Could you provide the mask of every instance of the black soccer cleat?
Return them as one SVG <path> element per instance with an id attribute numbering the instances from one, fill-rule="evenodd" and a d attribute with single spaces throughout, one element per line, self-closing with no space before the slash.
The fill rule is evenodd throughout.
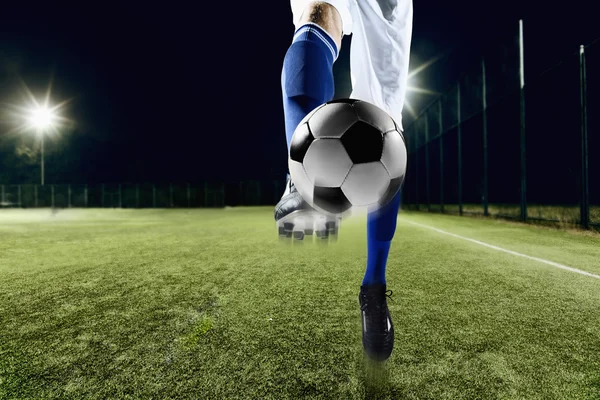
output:
<path id="1" fill-rule="evenodd" d="M 302 240 L 307 236 L 311 236 L 314 232 L 318 238 L 324 240 L 331 238 L 336 240 L 342 216 L 329 214 L 325 214 L 316 210 L 305 201 L 297 190 L 289 175 L 286 185 L 286 189 L 281 199 L 276 206 L 274 212 L 274 216 L 280 238 L 293 238 L 297 240 Z"/>
<path id="2" fill-rule="evenodd" d="M 386 284 L 373 284 L 360 287 L 359 302 L 361 311 L 362 331 L 362 341 L 365 352 L 370 359 L 377 361 L 384 361 L 388 359 L 392 352 L 394 344 L 394 330 L 389 309 L 388 309 L 386 297 L 391 298 L 392 290 L 386 290 Z"/>

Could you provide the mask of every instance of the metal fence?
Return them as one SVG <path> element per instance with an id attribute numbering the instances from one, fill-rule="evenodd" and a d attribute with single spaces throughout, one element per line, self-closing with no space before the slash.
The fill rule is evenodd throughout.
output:
<path id="1" fill-rule="evenodd" d="M 594 42 L 575 50 L 558 64 L 541 73 L 525 74 L 527 67 L 522 25 L 520 21 L 509 38 L 502 38 L 483 53 L 479 63 L 426 109 L 404 132 L 409 155 L 407 176 L 403 191 L 403 208 L 455 214 L 477 214 L 529 221 L 546 221 L 600 228 L 600 156 L 600 70 L 600 42 Z M 247 205 L 274 205 L 279 201 L 286 181 L 254 181 L 150 184 L 38 185 L 0 185 L 0 207 L 111 207 L 126 208 L 215 207 Z"/>
<path id="2" fill-rule="evenodd" d="M 176 208 L 272 205 L 278 202 L 283 192 L 285 181 L 266 181 L 206 182 L 196 184 L 187 183 L 147 184 L 98 184 L 90 185 L 48 184 L 44 185 L 26 184 L 0 185 L 0 207 L 27 208 L 43 207 L 62 208 L 87 207 L 116 208 Z"/>
<path id="3" fill-rule="evenodd" d="M 600 43 L 582 46 L 550 69 L 530 76 L 525 74 L 526 62 L 522 20 L 509 39 L 502 39 L 482 55 L 480 62 L 450 89 L 429 106 L 405 132 L 409 156 L 408 170 L 403 195 L 403 208 L 447 213 L 488 215 L 530 221 L 535 220 L 574 224 L 585 228 L 600 227 L 600 157 L 596 156 L 600 151 Z"/>

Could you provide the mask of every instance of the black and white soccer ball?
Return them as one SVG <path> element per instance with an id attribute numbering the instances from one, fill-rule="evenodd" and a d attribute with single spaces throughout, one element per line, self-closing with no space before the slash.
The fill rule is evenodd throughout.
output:
<path id="1" fill-rule="evenodd" d="M 342 214 L 352 209 L 365 209 L 373 211 L 388 203 L 399 191 L 405 176 L 407 163 L 407 152 L 403 135 L 391 116 L 380 108 L 368 102 L 352 99 L 339 99 L 324 104 L 316 108 L 303 119 L 294 132 L 291 143 L 288 164 L 291 178 L 301 196 L 313 207 L 322 212 L 334 214 Z"/>

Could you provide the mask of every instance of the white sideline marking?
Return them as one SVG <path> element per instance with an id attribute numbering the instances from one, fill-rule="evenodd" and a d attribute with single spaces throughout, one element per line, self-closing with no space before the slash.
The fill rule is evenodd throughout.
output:
<path id="1" fill-rule="evenodd" d="M 410 221 L 403 220 L 408 223 L 435 231 L 444 234 L 457 238 L 461 239 L 484 246 L 489 248 L 507 253 L 513 255 L 525 258 L 536 261 L 559 268 L 565 270 L 587 276 L 598 279 L 600 279 L 600 276 L 584 271 L 561 264 L 551 261 L 531 256 L 506 249 L 483 242 L 473 239 L 465 237 L 455 234 L 436 228 L 426 225 Z"/>

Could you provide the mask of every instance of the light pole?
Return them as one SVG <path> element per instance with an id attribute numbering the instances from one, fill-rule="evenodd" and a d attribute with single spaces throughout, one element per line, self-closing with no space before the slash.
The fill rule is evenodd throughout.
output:
<path id="1" fill-rule="evenodd" d="M 43 132 L 40 132 L 41 142 L 41 185 L 44 186 L 44 180 L 45 175 L 44 166 L 44 136 Z"/>
<path id="2" fill-rule="evenodd" d="M 41 143 L 41 185 L 43 186 L 45 182 L 44 137 L 48 129 L 53 127 L 56 123 L 57 117 L 53 110 L 45 106 L 39 106 L 33 109 L 32 109 L 29 117 L 29 121 L 36 129 L 37 133 L 40 137 Z"/>

